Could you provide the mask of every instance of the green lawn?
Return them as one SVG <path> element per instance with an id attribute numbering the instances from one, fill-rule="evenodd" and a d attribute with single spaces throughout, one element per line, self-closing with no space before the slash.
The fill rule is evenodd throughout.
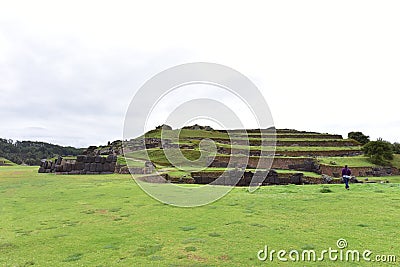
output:
<path id="1" fill-rule="evenodd" d="M 278 174 L 280 173 L 285 174 L 289 173 L 287 174 L 303 173 L 304 175 L 304 176 L 317 178 L 321 178 L 321 175 L 313 172 L 302 171 L 290 170 L 276 169 L 276 170 Z"/>
<path id="2" fill-rule="evenodd" d="M 244 188 L 235 188 L 226 196 L 213 204 L 196 208 L 180 208 L 168 206 L 158 202 L 144 193 L 128 175 L 69 175 L 37 174 L 37 167 L 0 167 L 0 266 L 215 266 L 289 266 L 276 260 L 272 262 L 259 262 L 256 253 L 266 245 L 275 250 L 320 250 L 336 247 L 336 242 L 340 237 L 347 240 L 349 249 L 371 250 L 374 254 L 394 254 L 400 261 L 400 238 L 398 226 L 400 219 L 400 184 L 352 184 L 350 192 L 345 190 L 342 185 L 284 186 L 264 187 L 251 194 Z M 294 266 L 339 266 L 338 262 L 307 262 L 294 264 Z M 349 263 L 345 266 L 387 266 L 362 263 Z"/>
<path id="3" fill-rule="evenodd" d="M 368 157 L 364 156 L 355 156 L 351 157 L 319 157 L 318 159 L 319 163 L 327 165 L 333 165 L 342 166 L 347 165 L 350 167 L 374 167 L 375 165 L 368 161 Z M 335 163 L 337 164 L 332 164 Z"/>

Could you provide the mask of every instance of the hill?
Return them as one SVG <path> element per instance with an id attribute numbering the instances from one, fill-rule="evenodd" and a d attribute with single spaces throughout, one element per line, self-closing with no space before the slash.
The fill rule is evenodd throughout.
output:
<path id="1" fill-rule="evenodd" d="M 17 164 L 39 165 L 42 159 L 50 158 L 58 156 L 69 155 L 75 156 L 83 153 L 83 149 L 79 149 L 72 147 L 66 147 L 47 143 L 43 142 L 27 141 L 16 141 L 4 139 L 0 139 L 0 157 L 3 157 Z"/>
<path id="2" fill-rule="evenodd" d="M 214 180 L 226 170 L 233 167 L 245 168 L 244 176 L 248 175 L 251 177 L 256 168 L 268 170 L 269 165 L 262 162 L 272 162 L 272 168 L 280 179 L 266 179 L 266 184 L 307 183 L 323 183 L 322 175 L 330 176 L 329 182 L 339 182 L 340 172 L 344 165 L 350 165 L 354 175 L 360 177 L 398 174 L 399 170 L 394 167 L 376 166 L 369 162 L 363 154 L 361 144 L 352 139 L 345 139 L 340 135 L 334 134 L 300 131 L 290 129 L 240 130 L 223 131 L 196 125 L 171 131 L 168 127 L 159 127 L 138 138 L 127 141 L 124 148 L 126 159 L 135 162 L 135 168 L 140 160 L 144 161 L 149 160 L 172 182 L 208 183 Z M 195 166 L 185 159 L 193 161 L 202 160 L 209 163 L 207 169 L 202 166 Z M 297 179 L 292 179 L 298 172 L 303 175 L 301 182 Z M 398 157 L 394 157 L 393 166 L 398 166 Z M 203 139 L 211 140 L 213 144 L 209 143 L 208 148 Z M 163 129 L 163 145 L 161 139 L 161 129 Z M 233 161 L 235 165 L 228 165 Z M 180 157 L 181 152 L 185 158 Z"/>

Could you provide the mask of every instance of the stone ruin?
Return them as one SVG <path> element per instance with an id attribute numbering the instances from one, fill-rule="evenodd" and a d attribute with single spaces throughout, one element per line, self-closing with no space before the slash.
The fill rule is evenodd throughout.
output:
<path id="1" fill-rule="evenodd" d="M 145 163 L 144 161 L 144 167 L 130 167 L 125 165 L 121 165 L 117 164 L 115 169 L 115 173 L 122 174 L 150 174 L 154 172 L 155 170 L 156 169 L 154 164 L 150 161 L 146 161 Z"/>
<path id="2" fill-rule="evenodd" d="M 246 186 L 250 185 L 254 174 L 252 171 L 248 171 L 242 172 L 238 170 L 231 170 L 224 173 L 223 171 L 207 172 L 192 172 L 191 175 L 194 180 L 195 184 L 211 184 L 215 185 Z M 280 185 L 295 184 L 299 185 L 303 183 L 303 173 L 297 173 L 291 174 L 286 177 L 280 177 L 275 170 L 270 170 L 268 171 L 260 171 L 259 173 L 265 178 L 261 185 Z M 239 180 L 237 180 L 238 174 L 242 175 Z M 219 178 L 219 180 L 216 179 Z"/>
<path id="3" fill-rule="evenodd" d="M 107 157 L 97 156 L 89 156 L 81 155 L 77 156 L 76 160 L 64 159 L 60 157 L 55 161 L 47 160 L 43 160 L 40 165 L 38 172 L 41 173 L 72 174 L 111 174 L 115 172 L 115 169 L 117 160 L 117 156 L 113 155 L 108 155 Z"/>

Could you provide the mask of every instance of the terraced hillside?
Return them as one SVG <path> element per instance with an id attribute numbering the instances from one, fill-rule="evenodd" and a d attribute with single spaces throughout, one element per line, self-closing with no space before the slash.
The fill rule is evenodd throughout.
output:
<path id="1" fill-rule="evenodd" d="M 161 128 L 148 132 L 143 136 L 125 143 L 125 154 L 127 161 L 134 162 L 136 168 L 140 161 L 150 160 L 164 177 L 173 182 L 198 183 L 210 183 L 227 171 L 234 171 L 238 169 L 245 170 L 239 184 L 244 185 L 248 184 L 255 170 L 264 171 L 267 178 L 263 184 L 271 184 L 340 182 L 340 171 L 345 164 L 349 165 L 355 176 L 379 176 L 399 173 L 396 168 L 385 168 L 371 164 L 362 153 L 360 144 L 356 141 L 351 139 L 343 139 L 341 135 L 299 131 L 287 129 L 243 130 L 222 131 L 196 125 L 176 130 L 161 130 Z"/>

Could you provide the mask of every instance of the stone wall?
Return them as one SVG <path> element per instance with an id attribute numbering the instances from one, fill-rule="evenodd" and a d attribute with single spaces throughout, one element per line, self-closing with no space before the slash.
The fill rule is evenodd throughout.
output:
<path id="1" fill-rule="evenodd" d="M 346 150 L 337 150 L 303 151 L 276 151 L 275 154 L 276 156 L 291 157 L 311 157 L 322 156 L 326 157 L 345 156 L 355 156 L 363 154 L 361 150 L 357 149 L 348 149 Z M 218 147 L 216 151 L 220 154 L 231 155 L 229 154 L 240 155 L 238 154 L 246 155 L 247 153 L 251 156 L 261 156 L 261 150 L 247 150 L 235 149 L 231 150 L 230 148 L 222 147 Z M 263 151 L 264 155 L 273 155 L 273 152 L 269 151 Z"/>
<path id="2" fill-rule="evenodd" d="M 349 150 L 333 150 L 323 151 L 325 150 L 317 151 L 276 151 L 275 155 L 277 156 L 298 157 L 304 156 L 315 157 L 335 157 L 350 156 L 354 156 L 361 155 L 363 154 L 361 150 L 357 149 L 353 149 Z"/>
<path id="3" fill-rule="evenodd" d="M 360 145 L 357 141 L 353 140 L 345 140 L 341 139 L 337 140 L 332 139 L 328 140 L 323 140 L 319 139 L 313 140 L 287 140 L 278 138 L 276 141 L 264 140 L 263 145 L 266 146 L 274 146 L 272 145 L 281 146 L 303 146 L 310 147 L 308 146 L 323 147 L 337 147 L 358 146 Z M 228 139 L 218 138 L 211 138 L 215 141 L 219 143 L 225 144 L 240 145 L 259 146 L 262 144 L 261 140 L 252 140 L 238 139 L 232 138 L 232 140 Z M 198 140 L 202 140 L 199 137 Z"/>
<path id="4" fill-rule="evenodd" d="M 253 172 L 249 171 L 244 172 L 241 176 L 239 180 L 234 177 L 239 177 L 237 172 L 241 173 L 241 171 L 235 170 L 224 172 L 223 171 L 215 172 L 192 172 L 191 175 L 197 185 L 198 184 L 226 185 L 234 186 L 232 185 L 242 186 L 246 186 L 250 185 L 252 179 L 254 174 Z M 262 172 L 265 178 L 261 185 L 275 185 L 298 184 L 302 184 L 302 180 L 303 174 L 299 173 L 287 175 L 281 177 L 273 170 Z"/>
<path id="5" fill-rule="evenodd" d="M 357 177 L 373 176 L 374 177 L 393 175 L 397 175 L 400 174 L 399 170 L 395 168 L 391 167 L 350 167 L 352 174 L 353 175 Z M 321 173 L 329 175 L 335 177 L 341 177 L 341 171 L 343 167 L 339 166 L 338 166 L 319 165 L 321 166 L 319 166 Z"/>
<path id="6" fill-rule="evenodd" d="M 45 173 L 68 174 L 110 174 L 114 173 L 117 159 L 117 156 L 111 155 L 106 157 L 96 156 L 91 156 L 79 155 L 76 160 L 72 160 L 64 159 L 60 156 L 55 162 L 46 160 L 42 162 L 38 171 L 40 173 Z"/>
<path id="7" fill-rule="evenodd" d="M 272 169 L 294 169 L 293 165 L 309 164 L 309 162 L 314 162 L 314 158 L 292 158 L 288 157 L 286 158 L 284 157 L 280 158 L 278 157 L 273 159 L 272 165 Z M 211 167 L 227 167 L 229 161 L 231 157 L 227 156 L 226 157 L 222 156 L 216 156 L 210 166 Z M 246 168 L 256 168 L 259 162 L 259 158 L 254 157 L 250 157 L 247 164 Z M 246 158 L 238 158 L 232 157 L 232 160 L 237 164 L 232 165 L 238 165 L 242 164 L 246 162 Z M 269 164 L 272 158 L 267 158 L 267 162 L 261 162 L 260 168 L 265 168 L 269 167 Z"/>
<path id="8" fill-rule="evenodd" d="M 152 162 L 148 161 L 146 161 L 143 167 L 129 167 L 125 165 L 121 165 L 117 164 L 115 168 L 115 173 L 124 174 L 150 174 L 154 172 L 155 170 L 155 166 Z"/>

